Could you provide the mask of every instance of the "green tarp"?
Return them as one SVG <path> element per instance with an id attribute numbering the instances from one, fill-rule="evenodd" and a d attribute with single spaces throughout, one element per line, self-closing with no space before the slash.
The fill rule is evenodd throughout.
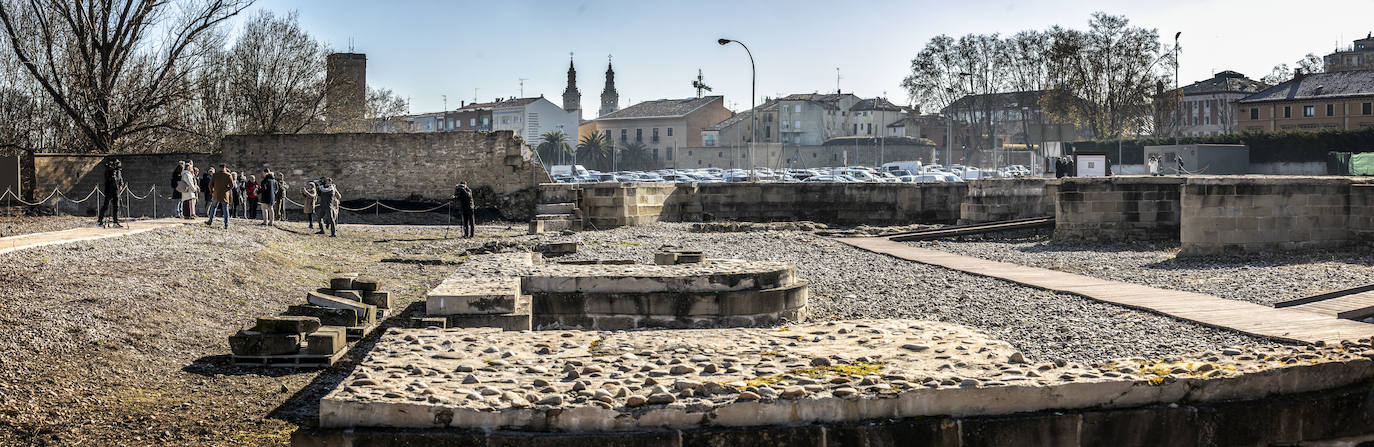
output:
<path id="1" fill-rule="evenodd" d="M 1369 176 L 1374 175 L 1374 153 L 1355 153 L 1350 155 L 1349 168 L 1350 175 L 1354 175 Z"/>

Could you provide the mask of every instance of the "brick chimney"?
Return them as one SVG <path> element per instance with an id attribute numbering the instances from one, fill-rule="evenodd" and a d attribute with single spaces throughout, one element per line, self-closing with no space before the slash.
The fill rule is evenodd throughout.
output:
<path id="1" fill-rule="evenodd" d="M 1295 68 L 1294 72 L 1293 81 L 1301 81 L 1305 76 L 1301 68 Z"/>

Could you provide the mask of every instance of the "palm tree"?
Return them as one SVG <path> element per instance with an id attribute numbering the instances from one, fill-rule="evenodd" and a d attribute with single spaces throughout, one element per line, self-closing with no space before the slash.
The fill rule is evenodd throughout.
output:
<path id="1" fill-rule="evenodd" d="M 542 142 L 538 145 L 536 149 L 545 163 L 565 164 L 562 156 L 572 154 L 572 149 L 567 140 L 567 135 L 561 131 L 550 131 L 541 135 Z"/>
<path id="2" fill-rule="evenodd" d="M 635 141 L 626 144 L 620 151 L 620 163 L 622 169 L 631 170 L 642 170 L 649 169 L 651 162 L 650 156 L 647 147 L 641 142 Z"/>
<path id="3" fill-rule="evenodd" d="M 612 148 L 609 132 L 593 132 L 582 138 L 578 145 L 577 152 L 577 158 L 583 164 L 597 170 L 609 170 L 611 167 L 610 157 Z"/>

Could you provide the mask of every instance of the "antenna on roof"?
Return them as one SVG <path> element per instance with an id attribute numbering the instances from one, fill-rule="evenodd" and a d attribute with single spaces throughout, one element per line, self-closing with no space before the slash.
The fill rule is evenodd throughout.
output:
<path id="1" fill-rule="evenodd" d="M 703 74 L 700 68 L 697 79 L 693 81 L 692 85 L 697 91 L 697 98 L 701 98 L 703 90 L 706 91 L 712 91 L 712 88 L 705 84 Z"/>
<path id="2" fill-rule="evenodd" d="M 840 81 L 842 78 L 839 67 L 836 67 L 836 86 L 837 86 L 836 90 L 837 94 L 841 94 L 842 92 L 840 89 Z"/>
<path id="3" fill-rule="evenodd" d="M 349 53 L 353 53 L 354 51 L 354 39 L 351 35 L 348 39 Z"/>
<path id="4" fill-rule="evenodd" d="M 520 86 L 520 97 L 524 97 L 523 91 L 523 87 L 524 81 L 529 80 L 529 78 L 518 78 L 518 79 Z"/>

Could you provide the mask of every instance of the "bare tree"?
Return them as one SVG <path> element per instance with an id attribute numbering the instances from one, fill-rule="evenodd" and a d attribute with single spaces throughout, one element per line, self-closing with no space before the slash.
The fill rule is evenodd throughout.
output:
<path id="1" fill-rule="evenodd" d="M 1048 81 L 1049 71 L 1049 61 L 1047 54 L 1050 38 L 1047 33 L 1033 30 L 1021 31 L 1004 41 L 1003 58 L 1008 70 L 1008 85 L 1020 109 L 1023 139 L 1022 143 L 1029 145 L 1033 144 L 1030 127 L 1033 119 L 1043 132 L 1043 123 L 1039 118 L 1044 115 L 1039 112 L 1039 99 Z"/>
<path id="2" fill-rule="evenodd" d="M 188 96 L 186 78 L 198 62 L 196 40 L 251 4 L 251 0 L 130 0 L 123 2 L 88 0 L 0 0 L 0 18 L 11 51 L 47 95 L 83 136 L 91 151 L 113 153 L 124 138 L 156 130 L 178 128 L 177 115 L 167 110 Z"/>
<path id="3" fill-rule="evenodd" d="M 368 88 L 366 104 L 365 118 L 372 131 L 385 132 L 405 132 L 410 130 L 394 120 L 408 113 L 406 101 L 395 94 L 390 89 L 382 88 Z"/>
<path id="4" fill-rule="evenodd" d="M 1159 65 L 1172 54 L 1162 54 L 1157 30 L 1129 26 L 1129 20 L 1122 16 L 1112 16 L 1099 12 L 1093 14 L 1088 31 L 1054 28 L 1051 33 L 1053 41 L 1050 52 L 1052 78 L 1055 83 L 1045 105 L 1047 110 L 1057 121 L 1083 123 L 1099 138 L 1112 138 L 1141 133 L 1152 125 L 1152 90 L 1167 77 L 1165 73 L 1168 63 Z"/>
<path id="5" fill-rule="evenodd" d="M 249 19 L 229 54 L 228 84 L 233 109 L 238 118 L 239 132 L 259 134 L 297 133 L 313 125 L 322 125 L 325 98 L 328 91 L 325 74 L 328 48 L 300 28 L 295 11 L 281 18 L 267 11 L 261 11 Z"/>

